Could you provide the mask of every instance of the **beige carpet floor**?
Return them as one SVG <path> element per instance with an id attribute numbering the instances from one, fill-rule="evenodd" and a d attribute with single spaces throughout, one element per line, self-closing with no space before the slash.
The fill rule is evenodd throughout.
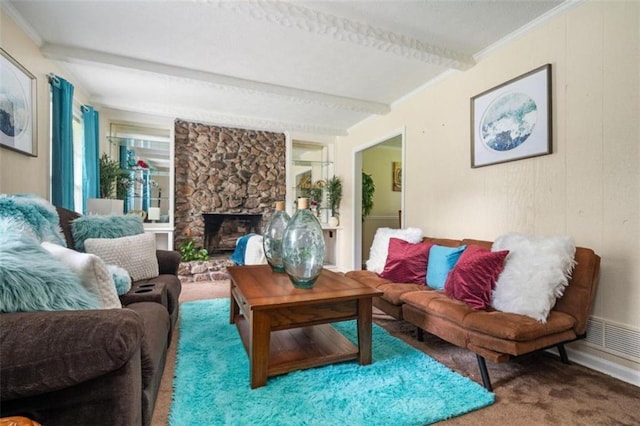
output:
<path id="1" fill-rule="evenodd" d="M 497 424 L 528 425 L 640 425 L 640 388 L 576 364 L 564 365 L 552 354 L 544 352 L 518 358 L 507 363 L 499 364 L 487 362 L 497 400 L 492 406 L 440 423 L 448 425 L 493 425 Z M 475 355 L 425 333 L 425 342 L 415 340 L 415 328 L 405 322 L 396 320 L 380 312 L 374 312 L 374 321 L 395 336 L 403 340 L 459 373 L 481 383 Z M 172 385 L 178 335 L 177 331 L 170 349 L 152 422 L 154 426 L 167 425 L 172 393 Z M 229 296 L 229 281 L 185 283 L 181 297 L 181 302 Z"/>

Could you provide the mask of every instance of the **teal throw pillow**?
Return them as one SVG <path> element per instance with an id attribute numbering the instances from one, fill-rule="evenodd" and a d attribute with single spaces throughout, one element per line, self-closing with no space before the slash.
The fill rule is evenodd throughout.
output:
<path id="1" fill-rule="evenodd" d="M 453 268 L 463 252 L 466 248 L 466 245 L 455 247 L 449 247 L 437 245 L 434 245 L 429 252 L 429 257 L 427 269 L 426 280 L 427 285 L 432 288 L 442 290 L 444 287 L 448 274 Z"/>
<path id="2" fill-rule="evenodd" d="M 30 233 L 41 242 L 45 241 L 67 247 L 59 223 L 59 217 L 55 207 L 46 200 L 33 194 L 0 194 L 0 218 L 11 218 L 25 226 L 24 230 Z"/>
<path id="3" fill-rule="evenodd" d="M 74 220 L 71 225 L 71 229 L 75 247 L 77 251 L 86 252 L 84 243 L 86 239 L 93 238 L 118 238 L 140 234 L 144 233 L 142 218 L 138 215 L 86 215 Z"/>
<path id="4" fill-rule="evenodd" d="M 99 309 L 99 301 L 83 287 L 78 276 L 62 262 L 54 257 L 37 242 L 29 232 L 24 231 L 19 222 L 13 219 L 0 219 L 0 312 L 60 311 L 65 310 Z"/>
<path id="5" fill-rule="evenodd" d="M 126 293 L 131 289 L 132 283 L 131 278 L 128 272 L 123 268 L 117 265 L 111 264 L 106 264 L 107 268 L 113 278 L 116 289 L 117 295 L 122 295 Z"/>

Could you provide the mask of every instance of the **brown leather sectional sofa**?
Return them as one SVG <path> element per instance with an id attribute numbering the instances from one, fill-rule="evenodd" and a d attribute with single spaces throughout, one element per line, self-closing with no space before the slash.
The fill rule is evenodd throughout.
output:
<path id="1" fill-rule="evenodd" d="M 383 296 L 374 299 L 374 306 L 397 319 L 405 320 L 417 326 L 419 340 L 424 330 L 462 348 L 467 348 L 476 354 L 484 386 L 490 391 L 492 389 L 485 358 L 497 363 L 506 362 L 512 357 L 556 346 L 563 363 L 569 363 L 564 344 L 585 337 L 588 319 L 591 311 L 599 275 L 600 257 L 588 248 L 576 247 L 575 258 L 576 263 L 569 283 L 551 311 L 545 324 L 527 316 L 490 309 L 484 310 L 475 310 L 464 303 L 447 296 L 443 291 L 431 289 L 428 285 L 423 285 L 391 282 L 370 271 L 353 271 L 346 273 L 348 277 L 384 292 Z M 426 237 L 422 241 L 450 247 L 462 245 L 476 245 L 490 249 L 493 242 L 470 239 L 458 240 Z"/>
<path id="2" fill-rule="evenodd" d="M 25 416 L 44 425 L 150 425 L 173 331 L 178 318 L 181 287 L 177 272 L 181 257 L 178 252 L 158 250 L 159 276 L 134 282 L 130 291 L 120 296 L 123 309 L 103 309 L 68 311 L 17 312 L 0 314 L 0 417 L 13 416 Z M 74 248 L 69 223 L 80 215 L 62 208 L 57 209 L 68 248 Z M 38 259 L 33 259 L 34 269 L 38 264 Z"/>

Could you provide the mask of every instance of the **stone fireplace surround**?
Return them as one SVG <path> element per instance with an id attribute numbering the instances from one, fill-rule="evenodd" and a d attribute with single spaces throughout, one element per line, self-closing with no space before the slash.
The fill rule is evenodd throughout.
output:
<path id="1" fill-rule="evenodd" d="M 204 247 L 205 226 L 203 213 L 247 215 L 262 215 L 260 229 L 265 229 L 274 210 L 274 202 L 285 200 L 286 192 L 286 147 L 284 134 L 255 130 L 229 128 L 177 120 L 175 126 L 175 247 L 190 239 L 197 247 Z"/>

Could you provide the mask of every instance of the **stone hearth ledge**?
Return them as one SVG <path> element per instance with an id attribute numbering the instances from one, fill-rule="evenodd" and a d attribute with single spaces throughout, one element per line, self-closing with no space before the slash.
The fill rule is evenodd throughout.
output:
<path id="1" fill-rule="evenodd" d="M 178 274 L 181 283 L 201 282 L 210 281 L 225 280 L 229 278 L 227 271 L 227 267 L 234 266 L 234 262 L 228 256 L 223 257 L 212 258 L 206 261 L 200 261 L 182 262 L 179 267 Z"/>

